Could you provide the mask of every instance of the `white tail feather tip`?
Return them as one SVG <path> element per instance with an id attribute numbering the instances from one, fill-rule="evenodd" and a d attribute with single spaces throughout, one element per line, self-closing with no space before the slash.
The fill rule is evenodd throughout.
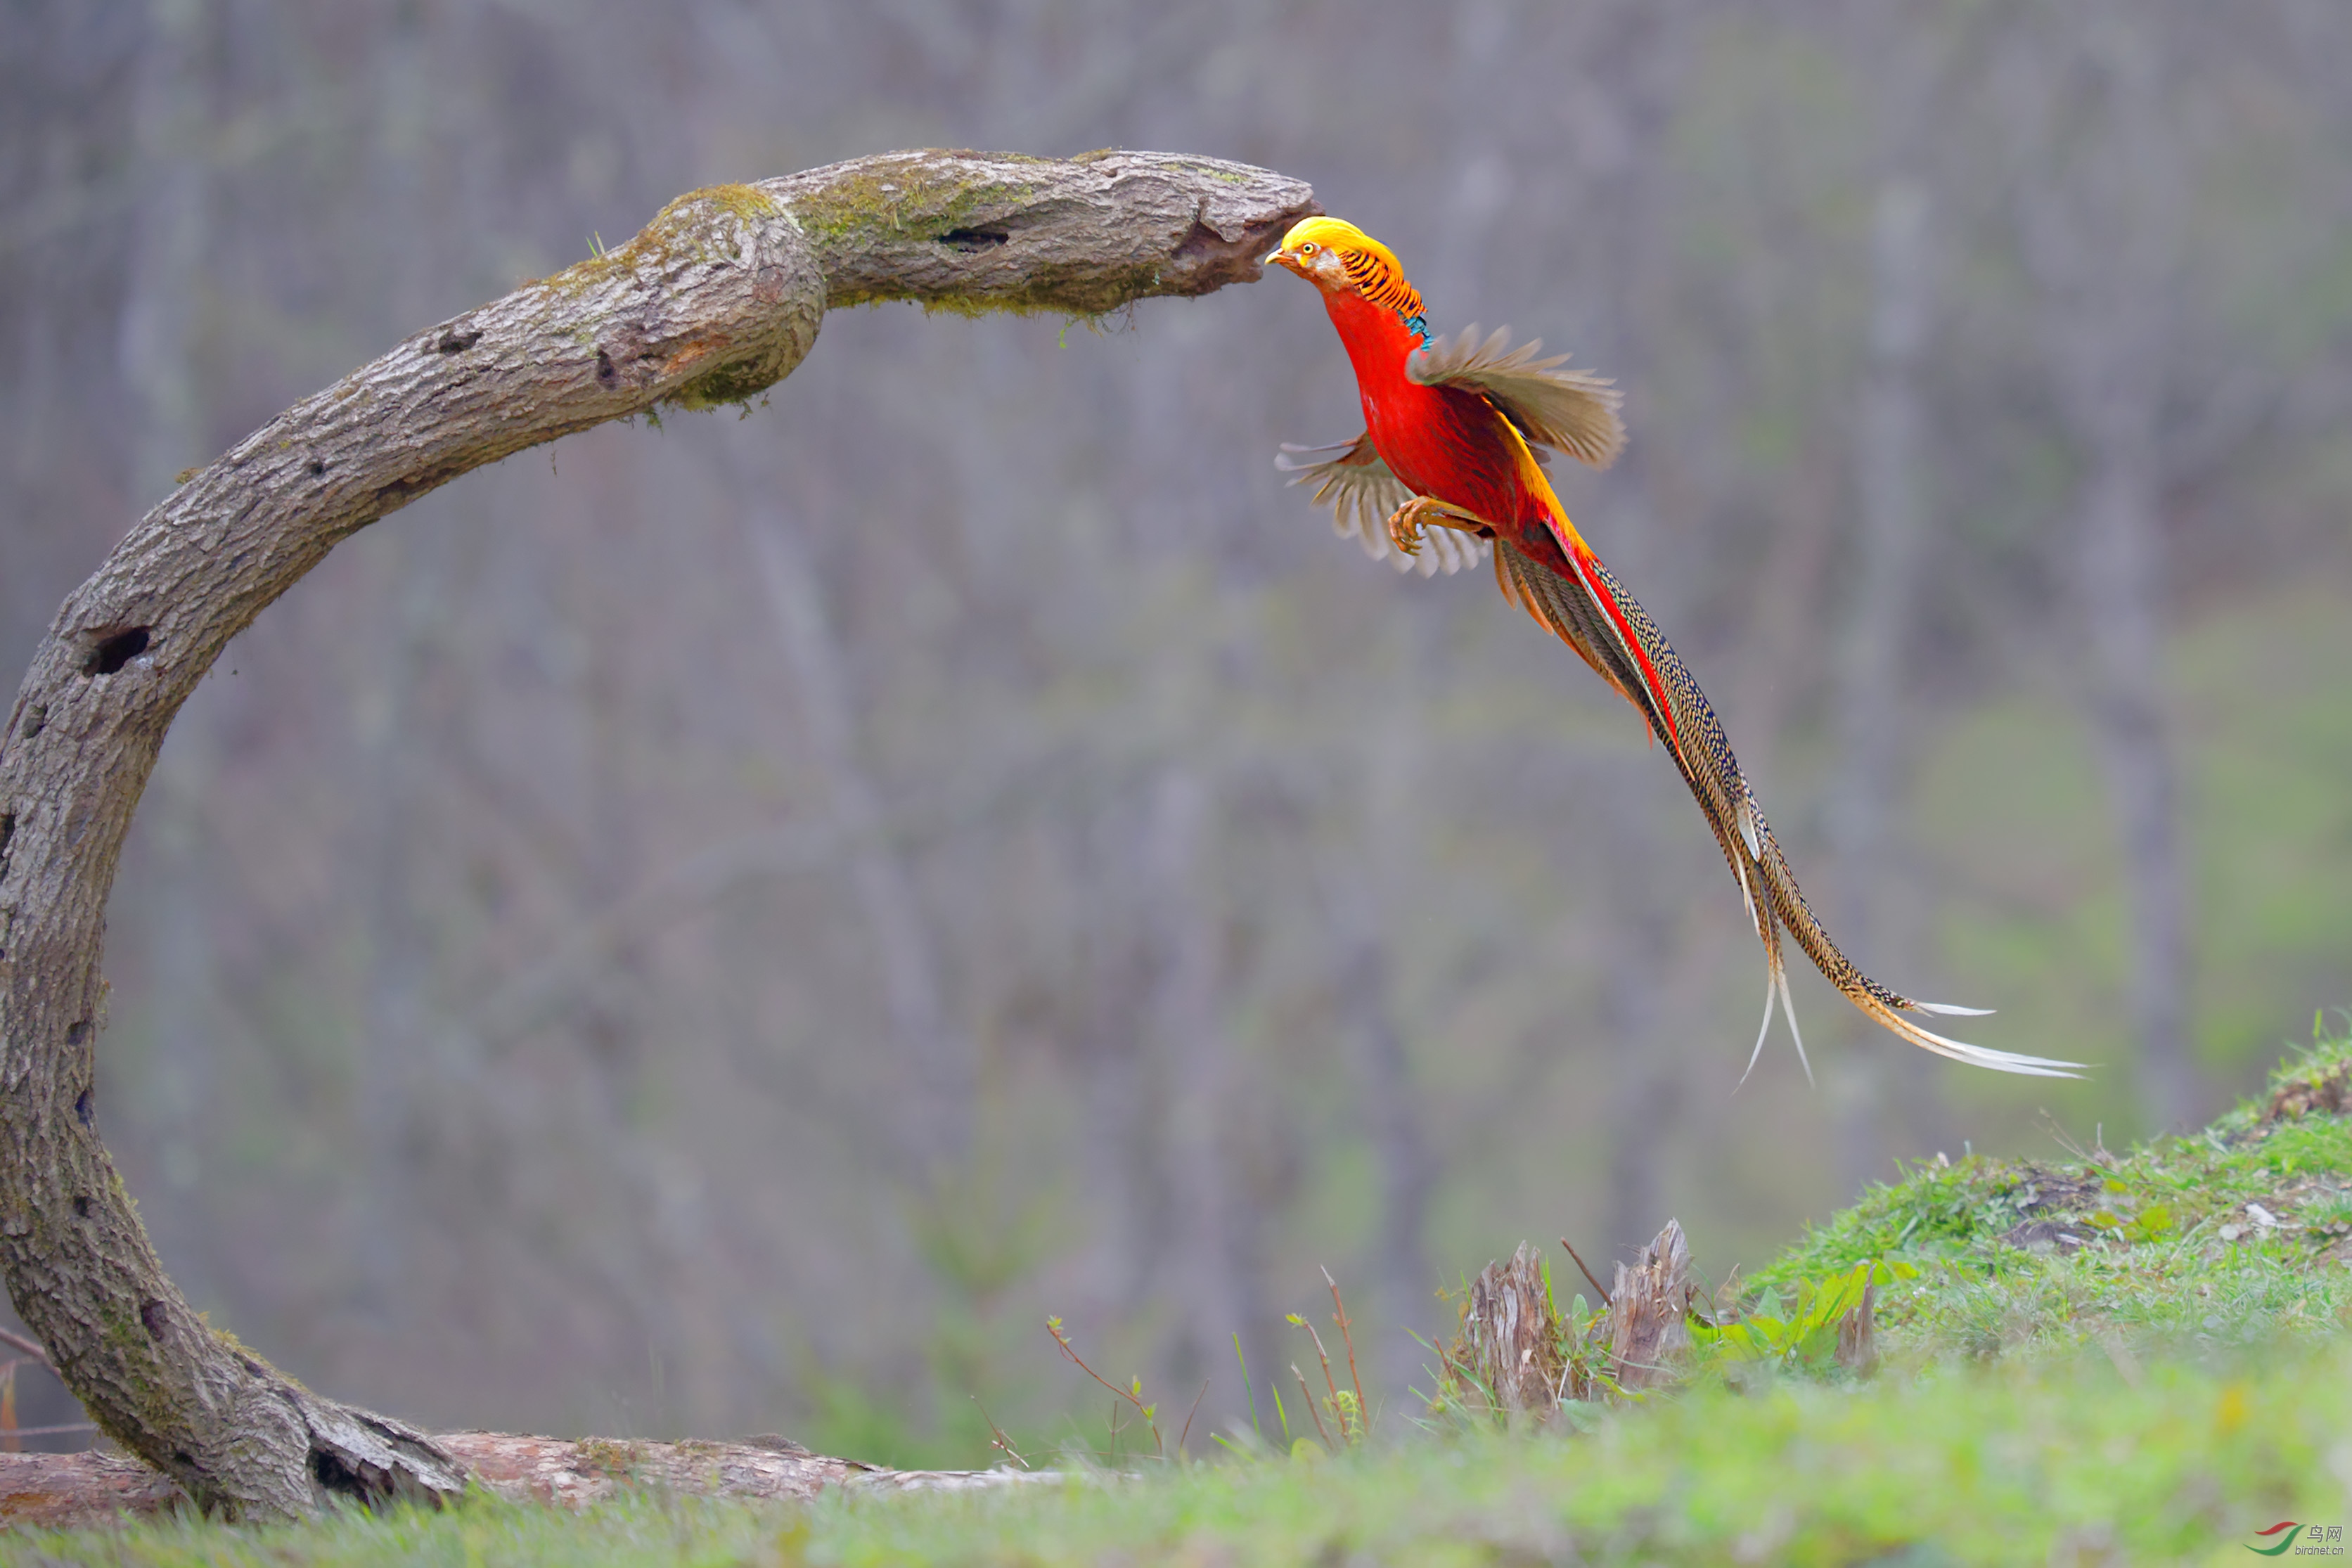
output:
<path id="1" fill-rule="evenodd" d="M 1776 988 L 1773 978 L 1769 971 L 1764 1014 L 1758 1037 L 1748 1062 L 1740 1080 L 1742 1086 L 1748 1080 L 1759 1058 L 1761 1050 L 1768 1037 L 1777 998 Z"/>
<path id="2" fill-rule="evenodd" d="M 1801 1038 L 1788 986 L 1785 969 L 1776 966 L 1773 978 L 1780 996 L 1781 1009 L 1790 1030 L 1794 1044 L 1810 1087 L 1814 1086 L 1815 1082 Z"/>
<path id="3" fill-rule="evenodd" d="M 2083 1073 L 2070 1069 L 2084 1068 L 2085 1064 L 2005 1052 L 1952 1040 L 1886 1014 L 1880 1021 L 1915 1045 L 1969 1065 L 2023 1076 L 2067 1079 L 2080 1079 Z"/>

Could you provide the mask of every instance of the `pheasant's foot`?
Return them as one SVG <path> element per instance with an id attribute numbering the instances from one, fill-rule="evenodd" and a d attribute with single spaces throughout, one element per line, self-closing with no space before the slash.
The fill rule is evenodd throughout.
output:
<path id="1" fill-rule="evenodd" d="M 1423 528 L 1439 525 L 1479 535 L 1491 535 L 1494 531 L 1492 524 L 1472 513 L 1429 496 L 1415 496 L 1391 513 L 1385 522 L 1391 543 L 1404 555 L 1416 557 L 1421 548 Z"/>

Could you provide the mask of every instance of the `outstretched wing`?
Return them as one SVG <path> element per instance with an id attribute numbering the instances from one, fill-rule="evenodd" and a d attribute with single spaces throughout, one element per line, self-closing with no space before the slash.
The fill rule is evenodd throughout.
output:
<path id="1" fill-rule="evenodd" d="M 1394 548 L 1385 524 L 1389 515 L 1414 496 L 1380 458 L 1367 432 L 1351 441 L 1310 448 L 1285 443 L 1276 459 L 1276 468 L 1294 476 L 1292 485 L 1313 485 L 1313 500 L 1333 506 L 1335 532 L 1356 539 L 1371 559 L 1388 561 L 1400 572 L 1417 570 L 1424 577 L 1441 571 L 1450 574 L 1481 561 L 1490 547 L 1486 541 L 1452 529 L 1429 530 L 1418 556 L 1407 556 Z M 1326 453 L 1339 454 L 1311 463 L 1294 459 Z"/>
<path id="2" fill-rule="evenodd" d="M 1785 931 L 1837 989 L 1866 1016 L 1913 1045 L 1970 1065 L 2030 1076 L 2069 1078 L 2079 1064 L 1993 1050 L 1941 1037 L 1904 1016 L 1903 1013 L 1964 1014 L 1977 1011 L 1912 1000 L 1864 975 L 1835 946 L 1811 910 L 1746 781 L 1714 711 L 1687 668 L 1648 616 L 1592 552 L 1580 546 L 1568 551 L 1569 574 L 1563 575 L 1506 542 L 1497 548 L 1496 573 L 1503 592 L 1568 644 L 1643 713 L 1684 777 L 1735 874 L 1768 957 L 1768 993 L 1760 1047 L 1777 999 L 1794 1030 L 1781 943 Z"/>
<path id="3" fill-rule="evenodd" d="M 1566 353 L 1539 359 L 1540 340 L 1512 349 L 1507 327 L 1480 341 L 1475 324 L 1452 339 L 1433 339 L 1407 358 L 1407 378 L 1424 385 L 1454 384 L 1484 394 L 1532 446 L 1558 448 L 1595 468 L 1605 468 L 1623 447 L 1625 434 L 1620 413 L 1622 396 L 1608 378 L 1560 369 L 1570 358 Z"/>

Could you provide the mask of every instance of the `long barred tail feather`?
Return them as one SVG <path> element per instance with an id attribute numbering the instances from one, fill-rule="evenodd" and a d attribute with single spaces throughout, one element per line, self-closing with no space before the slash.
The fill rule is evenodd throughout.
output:
<path id="1" fill-rule="evenodd" d="M 1789 989 L 1785 963 L 1777 963 L 1773 965 L 1772 978 L 1780 997 L 1782 1011 L 1787 1021 L 1797 1053 L 1810 1087 L 1815 1083 L 1801 1037 Z"/>
<path id="2" fill-rule="evenodd" d="M 1912 1045 L 1970 1065 L 2024 1076 L 2074 1078 L 2082 1064 L 1989 1049 L 1937 1035 L 1902 1015 L 1908 1012 L 1981 1016 L 1981 1010 L 1913 1001 L 1864 974 L 1837 948 L 1810 908 L 1738 766 L 1717 716 L 1687 668 L 1641 605 L 1626 593 L 1598 557 L 1579 547 L 1569 552 L 1573 576 L 1559 574 L 1507 542 L 1497 542 L 1495 567 L 1504 594 L 1566 642 L 1639 710 L 1667 751 L 1713 829 L 1768 955 L 1768 996 L 1759 1051 L 1776 1000 L 1805 1059 L 1788 987 L 1780 937 L 1786 931 L 1828 980 L 1863 1013 Z"/>
<path id="3" fill-rule="evenodd" d="M 1768 1037 L 1777 1001 L 1777 987 L 1773 976 L 1768 973 L 1763 1016 L 1750 1058 L 1741 1076 L 1740 1084 L 1745 1085 L 1760 1058 L 1760 1054 Z"/>

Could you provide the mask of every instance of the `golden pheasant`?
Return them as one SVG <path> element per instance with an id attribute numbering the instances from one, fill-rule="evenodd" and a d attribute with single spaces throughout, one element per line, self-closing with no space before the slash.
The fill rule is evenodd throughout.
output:
<path id="1" fill-rule="evenodd" d="M 1982 1048 L 1930 1032 L 1902 1014 L 1973 1015 L 1980 1011 L 1911 1000 L 1863 975 L 1832 943 L 1806 902 L 1705 696 L 1664 635 L 1580 537 L 1548 482 L 1538 452 L 1555 448 L 1597 468 L 1611 462 L 1623 443 L 1619 395 L 1608 380 L 1562 369 L 1568 355 L 1539 359 L 1540 342 L 1511 349 L 1507 329 L 1481 341 L 1475 327 L 1450 340 L 1430 338 L 1420 298 L 1386 247 L 1341 220 L 1316 216 L 1296 226 L 1268 259 L 1317 285 L 1356 374 L 1367 431 L 1351 441 L 1317 449 L 1285 446 L 1285 454 L 1336 454 L 1307 462 L 1276 459 L 1334 509 L 1337 528 L 1402 567 L 1454 572 L 1491 550 L 1501 592 L 1563 641 L 1641 713 L 1699 804 L 1738 881 L 1768 958 L 1768 992 L 1750 1070 L 1768 1034 L 1777 999 L 1804 1058 L 1788 989 L 1781 942 L 1785 930 L 1835 987 L 1868 1016 L 1914 1045 L 1960 1061 L 2009 1073 L 2070 1078 L 2076 1064 Z"/>

